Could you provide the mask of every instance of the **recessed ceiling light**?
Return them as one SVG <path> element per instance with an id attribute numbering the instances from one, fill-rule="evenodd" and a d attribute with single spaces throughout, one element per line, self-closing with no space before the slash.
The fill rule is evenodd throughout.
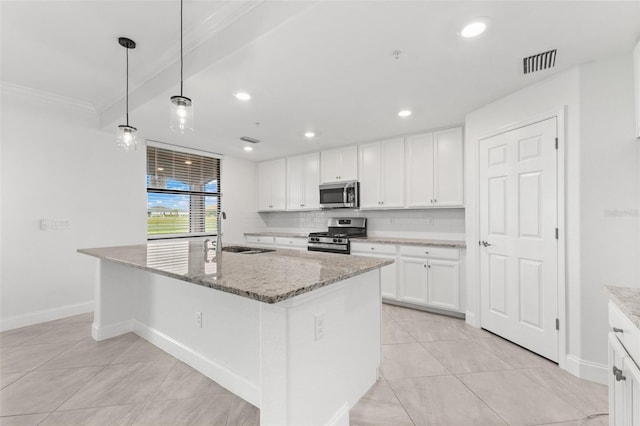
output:
<path id="1" fill-rule="evenodd" d="M 192 161 L 188 160 L 184 161 L 184 164 L 189 165 L 193 164 L 192 163 Z"/>
<path id="2" fill-rule="evenodd" d="M 403 117 L 409 117 L 412 113 L 412 111 L 408 110 L 402 110 L 398 112 L 398 116 Z"/>
<path id="3" fill-rule="evenodd" d="M 245 146 L 243 149 L 246 151 L 252 151 L 253 149 L 253 147 L 249 146 Z"/>
<path id="4" fill-rule="evenodd" d="M 315 137 L 315 133 L 310 131 L 307 132 L 305 132 L 304 135 L 306 138 L 311 138 Z"/>
<path id="5" fill-rule="evenodd" d="M 477 36 L 481 34 L 485 31 L 487 26 L 485 22 L 481 21 L 474 21 L 463 28 L 460 33 L 461 37 L 469 38 Z"/>
<path id="6" fill-rule="evenodd" d="M 164 168 L 160 167 L 158 167 L 157 170 L 160 171 L 164 171 Z"/>
<path id="7" fill-rule="evenodd" d="M 251 99 L 251 95 L 249 93 L 243 92 L 238 92 L 233 95 L 238 99 L 244 101 L 250 100 Z"/>

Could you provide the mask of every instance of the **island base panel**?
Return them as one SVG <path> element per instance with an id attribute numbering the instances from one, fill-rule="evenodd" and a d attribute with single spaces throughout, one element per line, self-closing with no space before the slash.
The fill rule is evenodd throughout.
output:
<path id="1" fill-rule="evenodd" d="M 375 382 L 381 361 L 380 310 L 380 273 L 377 269 L 275 304 L 268 304 L 101 259 L 96 281 L 96 308 L 92 334 L 97 341 L 132 331 L 211 378 L 232 392 L 260 408 L 262 425 L 323 425 L 327 424 L 348 425 L 348 412 Z M 196 323 L 196 312 L 201 312 L 202 328 Z"/>

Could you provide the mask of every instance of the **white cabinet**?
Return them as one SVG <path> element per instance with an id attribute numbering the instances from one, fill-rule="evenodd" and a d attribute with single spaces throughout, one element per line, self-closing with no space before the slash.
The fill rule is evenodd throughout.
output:
<path id="1" fill-rule="evenodd" d="M 275 237 L 275 244 L 276 248 L 295 249 L 303 251 L 307 251 L 307 242 L 308 242 L 307 238 L 301 237 Z"/>
<path id="2" fill-rule="evenodd" d="M 255 246 L 268 247 L 273 247 L 275 244 L 275 239 L 273 236 L 255 235 L 246 235 L 245 240 L 247 244 Z"/>
<path id="3" fill-rule="evenodd" d="M 463 134 L 461 127 L 454 128 L 406 137 L 405 143 L 406 163 L 406 207 L 460 207 L 464 205 L 463 192 L 464 157 L 463 152 Z"/>
<path id="4" fill-rule="evenodd" d="M 354 255 L 385 258 L 389 259 L 396 260 L 396 245 L 353 242 L 351 244 L 351 253 Z M 393 264 L 385 266 L 381 268 L 381 297 L 389 299 L 397 299 L 397 270 L 396 263 Z"/>
<path id="5" fill-rule="evenodd" d="M 259 211 L 273 211 L 286 209 L 286 160 L 284 158 L 280 159 L 262 162 L 258 164 L 258 207 Z"/>
<path id="6" fill-rule="evenodd" d="M 609 306 L 609 322 L 610 326 L 609 343 L 609 424 L 617 426 L 636 426 L 640 424 L 640 370 L 637 363 L 640 359 L 640 331 L 618 307 L 610 301 Z"/>
<path id="7" fill-rule="evenodd" d="M 404 140 L 401 138 L 383 141 L 358 146 L 359 157 L 360 207 L 364 209 L 391 208 L 402 208 L 404 204 Z"/>
<path id="8" fill-rule="evenodd" d="M 344 181 L 352 181 L 358 179 L 357 165 L 358 161 L 357 146 L 351 146 L 343 148 L 321 151 L 321 179 L 322 183 L 330 183 Z"/>
<path id="9" fill-rule="evenodd" d="M 315 153 L 287 158 L 286 162 L 287 200 L 287 210 L 310 210 L 319 209 L 320 158 L 319 153 Z"/>
<path id="10" fill-rule="evenodd" d="M 435 308 L 459 312 L 461 308 L 460 285 L 460 271 L 459 250 L 454 248 L 439 248 L 412 246 L 401 246 L 398 263 L 401 286 L 399 285 L 398 300 L 409 303 L 422 305 Z"/>

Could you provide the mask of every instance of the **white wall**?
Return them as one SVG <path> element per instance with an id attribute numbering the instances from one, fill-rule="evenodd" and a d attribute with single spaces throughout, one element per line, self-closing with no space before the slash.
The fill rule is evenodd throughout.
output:
<path id="1" fill-rule="evenodd" d="M 2 84 L 2 94 L 0 184 L 1 204 L 0 243 L 0 329 L 8 329 L 93 310 L 94 277 L 97 264 L 95 259 L 76 253 L 77 248 L 146 243 L 146 224 L 145 149 L 143 144 L 134 152 L 119 151 L 115 145 L 115 133 L 99 131 L 97 115 L 91 108 L 68 99 Z M 242 231 L 265 226 L 256 213 L 255 163 L 224 157 L 222 172 L 223 208 L 228 214 L 225 231 L 225 241 L 243 242 Z M 38 224 L 41 218 L 70 220 L 71 229 L 41 231 Z"/>
<path id="2" fill-rule="evenodd" d="M 255 162 L 231 157 L 223 157 L 221 169 L 222 209 L 227 215 L 227 219 L 223 223 L 223 243 L 244 243 L 243 232 L 262 231 L 266 229 L 265 225 L 257 213 L 258 200 L 257 189 L 257 167 Z"/>
<path id="3" fill-rule="evenodd" d="M 561 231 L 565 245 L 566 267 L 566 341 L 567 357 L 559 362 L 576 375 L 602 381 L 607 358 L 606 345 L 606 299 L 602 285 L 640 286 L 638 229 L 640 219 L 637 214 L 622 218 L 613 218 L 606 211 L 639 206 L 638 175 L 640 171 L 638 148 L 640 144 L 633 138 L 633 101 L 631 59 L 630 54 L 578 67 L 512 94 L 467 115 L 466 122 L 466 183 L 467 205 L 466 226 L 468 247 L 475 247 L 479 238 L 477 223 L 477 140 L 498 130 L 558 110 L 564 110 L 565 124 L 565 201 L 565 229 Z M 478 326 L 479 299 L 478 294 L 478 249 L 468 249 L 468 318 Z"/>
<path id="4" fill-rule="evenodd" d="M 115 150 L 115 133 L 109 134 L 97 130 L 97 115 L 89 108 L 66 99 L 39 94 L 3 85 L 1 98 L 2 106 L 1 129 L 2 157 L 1 175 L 2 197 L 1 203 L 2 263 L 0 290 L 0 328 L 5 329 L 92 310 L 93 285 L 96 261 L 75 252 L 77 248 L 138 243 L 145 242 L 146 199 L 145 194 L 144 150 L 128 153 Z M 41 218 L 70 220 L 71 229 L 41 231 L 38 224 Z"/>
<path id="5" fill-rule="evenodd" d="M 580 141 L 581 145 L 580 168 L 581 197 L 580 201 L 581 281 L 581 309 L 583 313 L 582 344 L 581 358 L 600 363 L 607 363 L 606 340 L 608 322 L 606 304 L 607 298 L 603 296 L 602 285 L 640 287 L 640 247 L 637 236 L 640 231 L 640 219 L 637 208 L 640 202 L 640 187 L 638 180 L 640 173 L 640 141 L 635 138 L 635 130 L 632 55 L 626 55 L 608 60 L 588 64 L 580 68 Z"/>

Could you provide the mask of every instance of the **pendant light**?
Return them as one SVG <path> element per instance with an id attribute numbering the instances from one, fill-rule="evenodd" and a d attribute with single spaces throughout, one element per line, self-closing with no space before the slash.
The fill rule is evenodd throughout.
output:
<path id="1" fill-rule="evenodd" d="M 125 47 L 126 51 L 126 124 L 118 126 L 117 135 L 117 146 L 121 149 L 127 151 L 135 150 L 137 146 L 136 129 L 135 127 L 129 125 L 129 106 L 128 102 L 129 92 L 129 86 L 128 81 L 129 62 L 128 55 L 129 49 L 133 49 L 136 47 L 136 43 L 130 39 L 121 36 L 118 41 L 121 46 Z"/>
<path id="2" fill-rule="evenodd" d="M 181 0 L 180 3 L 180 96 L 171 96 L 171 109 L 170 128 L 174 131 L 182 134 L 193 131 L 193 108 L 192 101 L 190 98 L 183 96 L 183 0 Z"/>

